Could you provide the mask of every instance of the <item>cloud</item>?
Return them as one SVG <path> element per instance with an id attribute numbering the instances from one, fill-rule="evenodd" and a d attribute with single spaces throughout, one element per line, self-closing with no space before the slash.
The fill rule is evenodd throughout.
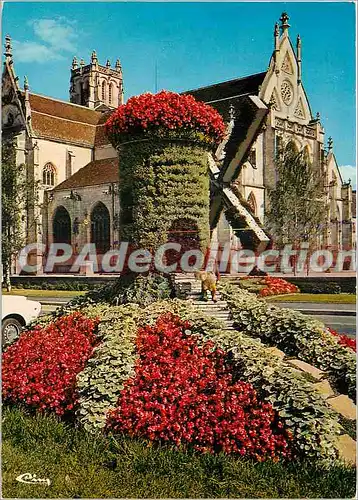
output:
<path id="1" fill-rule="evenodd" d="M 76 50 L 76 41 L 78 37 L 78 34 L 75 29 L 75 23 L 70 21 L 63 17 L 60 17 L 55 19 L 42 19 L 29 21 L 29 23 L 33 28 L 35 35 L 50 46 L 57 49 L 62 49 L 63 51 L 72 52 Z"/>
<path id="2" fill-rule="evenodd" d="M 62 55 L 51 47 L 48 47 L 37 42 L 21 42 L 16 40 L 12 40 L 13 50 L 15 61 L 20 62 L 30 62 L 45 63 L 50 60 L 54 60 L 63 59 Z"/>
<path id="3" fill-rule="evenodd" d="M 55 60 L 64 59 L 64 53 L 72 52 L 76 53 L 76 43 L 79 36 L 76 30 L 76 23 L 63 17 L 58 17 L 53 19 L 43 19 L 31 20 L 27 23 L 33 30 L 35 39 L 31 41 L 22 41 L 14 40 L 12 41 L 15 60 L 21 62 L 28 62 L 45 63 L 50 60 Z"/>
<path id="4" fill-rule="evenodd" d="M 343 180 L 347 182 L 350 178 L 351 179 L 351 183 L 353 187 L 353 189 L 356 189 L 356 182 L 357 178 L 356 171 L 356 167 L 351 165 L 345 165 L 339 167 Z"/>

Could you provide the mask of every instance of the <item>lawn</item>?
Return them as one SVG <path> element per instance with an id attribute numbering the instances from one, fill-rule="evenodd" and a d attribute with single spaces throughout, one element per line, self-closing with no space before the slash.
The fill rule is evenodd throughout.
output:
<path id="1" fill-rule="evenodd" d="M 287 464 L 267 462 L 261 463 L 220 455 L 202 455 L 192 452 L 179 452 L 167 447 L 150 446 L 143 440 L 120 437 L 111 440 L 100 437 L 95 438 L 81 430 L 76 430 L 69 424 L 61 423 L 53 417 L 30 416 L 17 409 L 4 408 L 3 413 L 3 445 L 2 452 L 3 498 L 89 498 L 224 498 L 353 498 L 355 491 L 355 469 L 337 465 L 327 470 L 322 470 L 306 462 Z M 24 484 L 17 481 L 15 477 L 26 472 L 36 474 L 38 478 L 50 479 L 52 485 Z"/>
<path id="2" fill-rule="evenodd" d="M 296 294 L 291 294 L 268 297 L 265 299 L 271 302 L 292 302 L 323 303 L 346 304 L 356 304 L 356 296 L 352 294 L 319 294 L 299 293 Z"/>

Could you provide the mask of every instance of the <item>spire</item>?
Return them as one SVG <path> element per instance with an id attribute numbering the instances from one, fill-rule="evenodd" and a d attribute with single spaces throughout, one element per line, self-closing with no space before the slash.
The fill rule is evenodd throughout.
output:
<path id="1" fill-rule="evenodd" d="M 320 121 L 320 114 L 318 111 L 316 114 L 316 120 L 319 121 Z"/>
<path id="2" fill-rule="evenodd" d="M 287 32 L 290 26 L 288 23 L 289 17 L 287 13 L 285 12 L 283 12 L 280 19 L 281 23 L 281 26 L 280 26 L 282 33 L 283 34 Z"/>
<path id="3" fill-rule="evenodd" d="M 78 58 L 74 57 L 72 63 L 72 70 L 74 70 L 78 68 L 78 64 L 77 59 Z"/>
<path id="4" fill-rule="evenodd" d="M 302 72 L 301 55 L 301 39 L 299 34 L 297 35 L 296 46 L 296 52 L 298 67 L 297 84 L 301 83 Z"/>
<path id="5" fill-rule="evenodd" d="M 120 72 L 121 70 L 121 64 L 119 59 L 117 59 L 115 65 L 115 67 L 116 71 Z"/>
<path id="6" fill-rule="evenodd" d="M 24 86 L 25 94 L 26 96 L 26 91 L 30 90 L 29 89 L 28 79 L 26 75 L 24 77 Z"/>
<path id="7" fill-rule="evenodd" d="M 274 67 L 276 67 L 277 61 L 277 57 L 279 50 L 279 26 L 277 22 L 275 23 L 274 32 L 274 56 L 273 54 L 274 62 Z"/>
<path id="8" fill-rule="evenodd" d="M 333 140 L 331 136 L 328 139 L 328 150 L 330 153 L 333 149 Z"/>
<path id="9" fill-rule="evenodd" d="M 5 50 L 4 54 L 6 58 L 7 59 L 12 60 L 12 50 L 11 39 L 9 35 L 6 35 L 5 40 Z"/>
<path id="10" fill-rule="evenodd" d="M 95 50 L 93 50 L 91 56 L 91 63 L 93 64 L 97 64 L 98 62 L 98 60 L 97 55 Z"/>
<path id="11" fill-rule="evenodd" d="M 109 59 L 107 59 L 106 63 L 106 67 L 109 68 L 111 67 L 111 64 Z"/>

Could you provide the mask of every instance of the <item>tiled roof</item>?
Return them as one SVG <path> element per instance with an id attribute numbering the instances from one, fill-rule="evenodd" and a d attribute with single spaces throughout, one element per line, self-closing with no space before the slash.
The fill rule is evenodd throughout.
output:
<path id="1" fill-rule="evenodd" d="M 92 147 L 96 144 L 101 145 L 108 144 L 109 142 L 104 133 L 103 125 L 97 132 L 97 125 L 105 122 L 110 113 L 102 113 L 89 108 L 50 98 L 34 94 L 30 94 L 31 116 L 31 125 L 36 136 L 46 139 L 63 141 L 67 143 Z"/>
<path id="2" fill-rule="evenodd" d="M 262 84 L 267 72 L 263 72 L 257 74 L 212 85 L 184 92 L 184 94 L 191 94 L 198 100 L 208 103 L 218 111 L 223 117 L 226 122 L 229 118 L 229 111 L 230 105 L 234 106 L 237 117 L 240 110 L 240 102 L 246 95 L 258 95 L 260 85 Z"/>
<path id="3" fill-rule="evenodd" d="M 87 107 L 78 105 L 48 97 L 35 94 L 30 94 L 30 102 L 31 110 L 69 120 L 89 124 L 96 125 L 103 114 Z"/>
<path id="4" fill-rule="evenodd" d="M 114 111 L 109 111 L 105 113 L 102 113 L 102 115 L 100 119 L 96 128 L 95 141 L 95 146 L 97 147 L 107 145 L 110 143 L 105 133 L 104 125 L 107 120 L 109 117 L 113 112 Z"/>
<path id="5" fill-rule="evenodd" d="M 260 73 L 241 78 L 219 83 L 212 85 L 191 90 L 185 92 L 183 93 L 193 95 L 195 98 L 204 102 L 209 102 L 213 101 L 246 94 L 255 95 L 258 93 L 259 87 L 262 83 L 267 72 Z"/>
<path id="6" fill-rule="evenodd" d="M 119 172 L 118 157 L 114 158 L 110 158 L 92 161 L 76 172 L 70 177 L 54 188 L 54 191 L 72 189 L 89 186 L 113 183 L 118 183 L 119 179 Z"/>

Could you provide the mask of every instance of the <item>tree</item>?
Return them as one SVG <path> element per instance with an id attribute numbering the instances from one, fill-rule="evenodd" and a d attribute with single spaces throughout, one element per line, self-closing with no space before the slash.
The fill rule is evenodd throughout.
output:
<path id="1" fill-rule="evenodd" d="M 11 291 L 11 282 L 10 278 L 13 259 L 24 245 L 26 240 L 26 232 L 23 226 L 23 221 L 26 217 L 27 209 L 30 203 L 34 204 L 36 199 L 36 190 L 34 187 L 34 182 L 30 182 L 26 177 L 26 172 L 25 165 L 16 165 L 16 150 L 12 139 L 2 141 L 1 183 L 2 187 L 2 213 L 1 217 L 2 235 L 2 246 L 1 250 L 3 281 L 8 291 Z"/>
<path id="2" fill-rule="evenodd" d="M 309 247 L 317 242 L 318 237 L 321 233 L 325 219 L 326 207 L 324 196 L 324 187 L 317 168 L 312 165 L 307 154 L 304 150 L 299 153 L 294 143 L 290 142 L 279 151 L 276 160 L 277 181 L 275 188 L 269 191 L 269 208 L 266 215 L 267 228 L 271 233 L 276 245 L 281 247 L 286 244 L 292 244 L 295 249 L 303 242 L 307 242 Z"/>

